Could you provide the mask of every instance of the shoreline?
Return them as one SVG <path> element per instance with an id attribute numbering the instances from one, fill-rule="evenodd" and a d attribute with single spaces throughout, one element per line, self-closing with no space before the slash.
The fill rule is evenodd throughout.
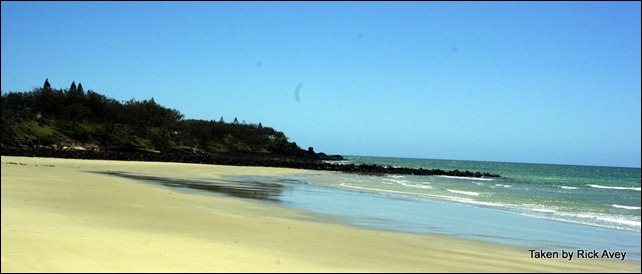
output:
<path id="1" fill-rule="evenodd" d="M 275 176 L 293 174 L 323 172 L 283 168 L 219 166 L 192 164 L 18 157 L 2 156 L 2 272 L 26 271 L 49 272 L 89 271 L 142 272 L 434 272 L 640 272 L 640 265 L 627 261 L 584 259 L 534 259 L 527 249 L 436 235 L 426 235 L 360 228 L 318 219 L 314 214 L 237 198 L 182 192 L 88 171 L 114 171 L 144 173 L 160 176 L 174 174 L 197 179 L 229 175 Z"/>

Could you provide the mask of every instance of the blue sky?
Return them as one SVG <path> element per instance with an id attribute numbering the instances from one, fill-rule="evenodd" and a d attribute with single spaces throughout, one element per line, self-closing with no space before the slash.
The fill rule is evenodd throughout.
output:
<path id="1" fill-rule="evenodd" d="M 303 148 L 311 147 L 330 154 L 640 167 L 641 151 L 641 53 L 640 2 L 266 2 L 2 2 L 1 91 L 30 91 L 48 79 L 54 88 L 68 88 L 73 80 L 85 87 L 119 100 L 154 98 L 159 104 L 179 110 L 186 118 L 214 120 L 257 122 L 281 131 Z"/>

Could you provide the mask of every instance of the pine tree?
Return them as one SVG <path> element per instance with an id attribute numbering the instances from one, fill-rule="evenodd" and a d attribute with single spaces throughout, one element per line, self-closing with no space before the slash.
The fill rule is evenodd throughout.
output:
<path id="1" fill-rule="evenodd" d="M 44 83 L 44 84 L 43 88 L 48 90 L 51 89 L 50 83 L 48 82 L 48 78 L 47 78 Z"/>
<path id="2" fill-rule="evenodd" d="M 75 92 L 77 89 L 75 82 L 76 81 L 72 81 L 72 83 L 70 87 L 70 91 L 69 89 L 70 92 Z"/>
<path id="3" fill-rule="evenodd" d="M 84 91 L 81 83 L 79 83 L 77 89 L 79 93 L 84 93 Z"/>
<path id="4" fill-rule="evenodd" d="M 239 124 L 239 122 L 236 116 L 233 121 L 233 124 Z"/>

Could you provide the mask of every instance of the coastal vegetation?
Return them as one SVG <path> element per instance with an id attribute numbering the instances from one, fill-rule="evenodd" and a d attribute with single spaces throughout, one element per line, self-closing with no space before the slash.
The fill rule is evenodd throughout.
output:
<path id="1" fill-rule="evenodd" d="M 72 82 L 68 89 L 53 89 L 47 78 L 43 86 L 28 92 L 13 92 L 2 94 L 1 109 L 2 145 L 17 147 L 41 147 L 101 150 L 136 150 L 165 151 L 178 148 L 213 153 L 241 153 L 274 154 L 288 156 L 308 156 L 313 149 L 302 150 L 295 142 L 290 142 L 284 133 L 258 123 L 254 124 L 239 123 L 236 116 L 231 124 L 224 122 L 223 118 L 217 121 L 186 119 L 178 110 L 165 107 L 155 102 L 154 98 L 137 101 L 133 99 L 122 102 L 90 90 L 84 91 L 81 83 Z"/>

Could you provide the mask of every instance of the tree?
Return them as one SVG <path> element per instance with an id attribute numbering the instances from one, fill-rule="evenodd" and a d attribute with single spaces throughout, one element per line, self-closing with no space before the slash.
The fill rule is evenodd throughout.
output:
<path id="1" fill-rule="evenodd" d="M 221 115 L 219 122 L 220 123 L 224 123 L 223 115 L 222 117 Z"/>
<path id="2" fill-rule="evenodd" d="M 48 78 L 47 78 L 44 83 L 44 84 L 43 88 L 47 90 L 51 89 L 51 86 L 49 82 L 48 83 Z"/>
<path id="3" fill-rule="evenodd" d="M 77 89 L 79 93 L 84 93 L 84 91 L 81 83 L 79 83 Z"/>
<path id="4" fill-rule="evenodd" d="M 75 81 L 73 81 L 68 92 L 68 97 L 69 103 L 82 103 L 83 100 L 84 102 L 84 93 L 82 90 L 82 86 L 80 86 L 80 89 L 76 86 Z"/>
<path id="5" fill-rule="evenodd" d="M 233 124 L 239 124 L 239 122 L 236 116 L 233 121 Z"/>

